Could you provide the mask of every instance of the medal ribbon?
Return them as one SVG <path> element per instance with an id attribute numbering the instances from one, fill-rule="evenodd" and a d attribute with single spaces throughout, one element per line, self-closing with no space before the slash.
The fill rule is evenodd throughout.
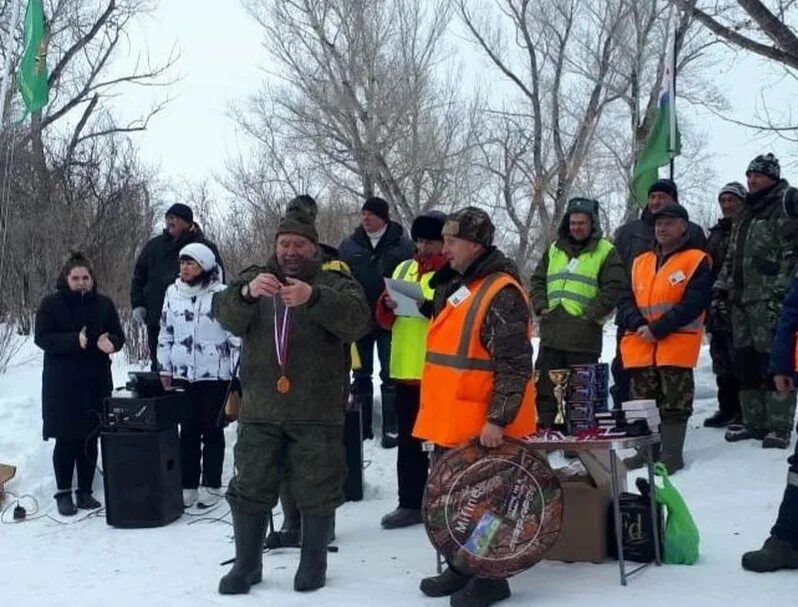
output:
<path id="1" fill-rule="evenodd" d="M 290 332 L 290 326 L 289 322 L 290 312 L 290 308 L 284 305 L 281 327 L 278 321 L 277 303 L 275 299 L 273 308 L 274 310 L 274 332 L 276 353 L 282 376 L 286 378 L 286 370 L 288 362 L 288 344 Z"/>

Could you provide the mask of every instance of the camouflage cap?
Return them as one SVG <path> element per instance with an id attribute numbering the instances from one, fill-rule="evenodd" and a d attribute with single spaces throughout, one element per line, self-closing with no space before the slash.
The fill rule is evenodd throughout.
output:
<path id="1" fill-rule="evenodd" d="M 780 180 L 780 165 L 779 160 L 771 153 L 762 155 L 759 155 L 751 161 L 746 171 L 746 175 L 752 172 L 763 174 L 775 180 Z"/>
<path id="2" fill-rule="evenodd" d="M 469 206 L 454 212 L 448 216 L 441 235 L 460 238 L 488 247 L 493 244 L 495 228 L 488 214 L 483 210 L 473 206 Z"/>
<path id="3" fill-rule="evenodd" d="M 295 211 L 299 211 L 307 215 L 315 221 L 318 214 L 318 207 L 317 203 L 313 197 L 307 194 L 303 194 L 295 197 L 289 201 L 286 210 L 286 215 L 287 215 Z"/>

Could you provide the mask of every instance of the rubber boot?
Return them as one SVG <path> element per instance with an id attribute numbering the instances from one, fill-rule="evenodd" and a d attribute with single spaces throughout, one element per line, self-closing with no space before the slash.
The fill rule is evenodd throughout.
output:
<path id="1" fill-rule="evenodd" d="M 765 426 L 768 433 L 763 440 L 763 448 L 780 448 L 785 449 L 789 446 L 796 406 L 796 393 L 780 393 L 773 391 L 764 392 L 764 399 L 766 415 Z"/>
<path id="2" fill-rule="evenodd" d="M 505 579 L 492 579 L 473 577 L 464 588 L 456 592 L 451 596 L 450 605 L 453 607 L 488 607 L 502 600 L 509 598 L 511 594 L 508 581 Z"/>
<path id="3" fill-rule="evenodd" d="M 748 571 L 759 572 L 770 572 L 785 569 L 798 569 L 798 547 L 792 545 L 788 542 L 774 536 L 770 536 L 764 543 L 761 549 L 745 553 L 742 557 L 742 567 Z"/>
<path id="4" fill-rule="evenodd" d="M 313 516 L 302 514 L 302 534 L 300 563 L 294 578 L 294 590 L 301 592 L 314 590 L 323 587 L 326 581 L 327 559 L 327 547 L 329 539 L 330 527 L 333 520 L 333 515 L 319 516 Z"/>
<path id="5" fill-rule="evenodd" d="M 362 440 L 374 439 L 372 426 L 373 422 L 373 393 L 369 392 L 366 393 L 353 393 L 352 397 L 354 402 L 354 406 L 359 408 L 361 412 L 362 432 Z"/>
<path id="6" fill-rule="evenodd" d="M 421 580 L 420 587 L 421 592 L 429 597 L 439 597 L 448 596 L 466 587 L 472 577 L 461 573 L 449 566 L 441 574 L 425 578 Z"/>
<path id="7" fill-rule="evenodd" d="M 662 443 L 660 460 L 666 467 L 668 474 L 672 474 L 684 467 L 683 454 L 683 449 L 686 435 L 687 425 L 687 421 L 669 420 L 664 420 L 661 426 L 661 439 Z"/>
<path id="8" fill-rule="evenodd" d="M 233 567 L 226 575 L 221 578 L 219 585 L 219 593 L 227 595 L 232 594 L 245 594 L 249 592 L 251 586 L 260 583 L 262 579 L 262 561 L 264 538 L 266 527 L 266 519 L 263 515 L 246 513 L 231 505 L 231 511 L 233 523 L 236 555 Z"/>
<path id="9" fill-rule="evenodd" d="M 382 420 L 381 447 L 388 449 L 397 447 L 398 441 L 398 419 L 395 402 L 396 398 L 395 387 L 389 384 L 381 386 L 381 410 Z"/>
<path id="10" fill-rule="evenodd" d="M 293 498 L 288 492 L 287 486 L 283 484 L 280 491 L 280 501 L 283 514 L 283 521 L 280 530 L 270 532 L 266 538 L 264 545 L 265 548 L 270 549 L 292 547 L 297 548 L 300 544 L 301 524 L 300 513 Z"/>

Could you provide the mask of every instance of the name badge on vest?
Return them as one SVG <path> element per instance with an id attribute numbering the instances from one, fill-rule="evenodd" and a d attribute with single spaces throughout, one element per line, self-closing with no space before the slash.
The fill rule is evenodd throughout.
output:
<path id="1" fill-rule="evenodd" d="M 671 286 L 674 286 L 686 280 L 686 276 L 680 269 L 670 275 L 668 278 L 668 281 Z"/>
<path id="2" fill-rule="evenodd" d="M 569 272 L 573 272 L 578 265 L 579 263 L 579 259 L 577 258 L 572 258 L 568 263 L 565 269 Z"/>
<path id="3" fill-rule="evenodd" d="M 447 300 L 453 307 L 457 307 L 470 296 L 471 293 L 467 287 L 462 286 L 454 292 Z"/>

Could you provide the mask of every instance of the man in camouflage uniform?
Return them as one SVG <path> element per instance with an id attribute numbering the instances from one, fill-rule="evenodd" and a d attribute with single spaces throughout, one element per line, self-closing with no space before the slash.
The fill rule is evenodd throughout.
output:
<path id="1" fill-rule="evenodd" d="M 434 384 L 434 368 L 442 368 L 446 363 L 430 363 L 436 320 L 452 308 L 474 305 L 479 293 L 472 293 L 473 284 L 503 273 L 512 279 L 512 284 L 502 287 L 489 303 L 480 327 L 474 327 L 474 332 L 479 331 L 480 343 L 489 353 L 494 371 L 493 390 L 482 427 L 473 433 L 485 447 L 496 447 L 502 443 L 502 437 L 518 424 L 524 413 L 528 413 L 527 425 L 531 434 L 534 427 L 534 400 L 531 396 L 532 348 L 528 335 L 530 318 L 528 306 L 515 264 L 493 246 L 494 227 L 487 213 L 475 207 L 467 207 L 449 216 L 443 230 L 444 254 L 449 261 L 431 279 L 430 286 L 435 289 L 434 299 L 421 307 L 422 313 L 433 318 L 427 344 L 427 360 L 421 382 L 421 406 L 413 434 L 419 439 L 436 441 L 428 431 L 444 414 L 439 411 L 442 403 L 428 397 L 427 389 Z M 469 576 L 457 571 L 450 565 L 442 574 L 422 579 L 420 589 L 428 597 L 450 596 L 451 607 L 486 607 L 511 595 L 507 579 L 489 579 Z M 457 400 L 452 386 L 443 386 L 452 400 Z M 451 322 L 452 314 L 444 317 Z"/>
<path id="2" fill-rule="evenodd" d="M 705 427 L 724 427 L 731 423 L 740 423 L 739 387 L 734 362 L 734 349 L 731 319 L 727 306 L 710 308 L 706 325 L 710 338 L 710 351 L 718 392 L 718 411 L 703 421 Z M 712 259 L 712 269 L 713 285 L 720 273 L 727 253 L 734 220 L 742 207 L 747 191 L 743 185 L 737 182 L 731 182 L 722 187 L 717 198 L 723 215 L 709 231 L 707 250 Z"/>
<path id="3" fill-rule="evenodd" d="M 688 211 L 678 203 L 667 203 L 654 214 L 656 243 L 651 251 L 638 256 L 633 264 L 630 285 L 618 302 L 618 315 L 626 332 L 621 342 L 620 352 L 624 366 L 630 373 L 630 395 L 632 399 L 656 399 L 661 419 L 661 460 L 670 474 L 684 467 L 683 450 L 688 420 L 693 411 L 694 383 L 693 369 L 698 358 L 703 332 L 703 315 L 710 301 L 712 281 L 710 258 L 690 244 Z M 642 467 L 645 461 L 640 453 L 624 461 L 630 469 Z"/>
<path id="4" fill-rule="evenodd" d="M 746 173 L 749 193 L 733 229 L 728 253 L 716 286 L 713 307 L 730 306 L 737 373 L 740 383 L 740 397 L 742 424 L 729 426 L 725 438 L 731 442 L 749 439 L 762 440 L 764 448 L 784 448 L 788 446 L 795 406 L 795 393 L 777 393 L 768 372 L 768 364 L 774 330 L 798 260 L 798 224 L 794 212 L 798 199 L 798 192 L 780 177 L 780 164 L 773 154 L 759 155 L 749 165 Z"/>
<path id="5" fill-rule="evenodd" d="M 322 271 L 317 234 L 311 218 L 299 212 L 285 217 L 277 230 L 275 253 L 265 266 L 246 269 L 227 289 L 214 297 L 213 314 L 224 327 L 242 338 L 240 373 L 243 392 L 235 450 L 235 473 L 226 492 L 234 524 L 236 558 L 234 567 L 220 582 L 219 591 L 223 594 L 242 594 L 262 579 L 262 548 L 267 516 L 277 502 L 280 485 L 285 481 L 300 510 L 302 521 L 302 542 L 300 563 L 293 583 L 296 591 L 316 590 L 325 584 L 328 534 L 336 506 L 342 502 L 341 486 L 344 474 L 343 423 L 349 383 L 349 360 L 341 353 L 369 328 L 370 311 L 361 287 L 349 275 L 335 271 Z"/>

